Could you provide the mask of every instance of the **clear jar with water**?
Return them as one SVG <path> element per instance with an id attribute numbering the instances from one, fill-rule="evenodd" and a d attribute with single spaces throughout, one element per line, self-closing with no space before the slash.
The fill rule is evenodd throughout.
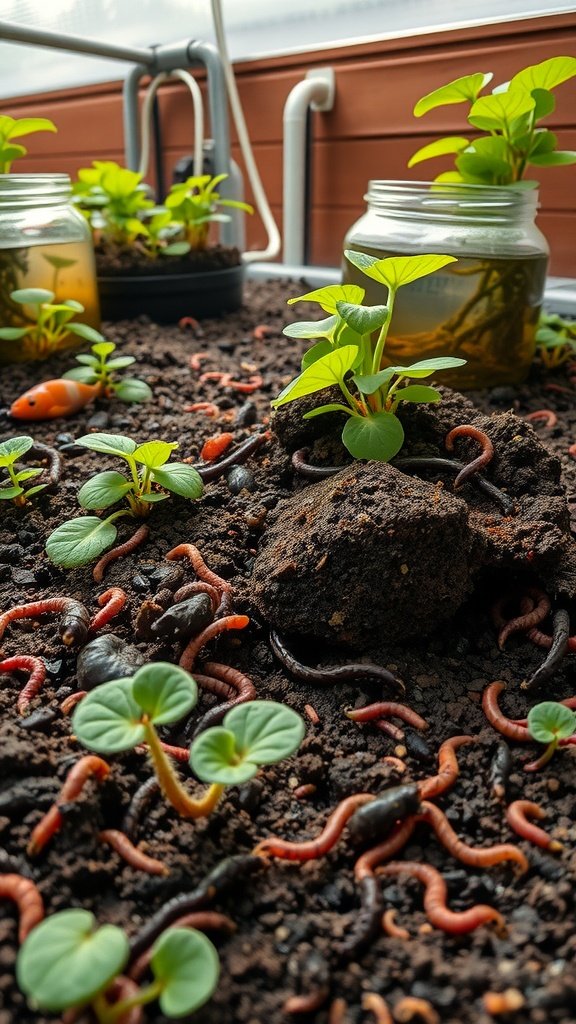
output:
<path id="1" fill-rule="evenodd" d="M 30 323 L 29 311 L 11 298 L 11 293 L 18 289 L 41 288 L 55 293 L 54 303 L 72 299 L 83 304 L 85 312 L 76 314 L 75 320 L 99 329 L 100 317 L 94 255 L 90 229 L 82 216 L 71 204 L 72 186 L 67 174 L 2 174 L 0 178 L 0 327 L 23 327 Z M 32 358 L 22 341 L 0 339 L 0 364 Z M 70 333 L 63 344 L 77 347 L 81 340 Z"/>
<path id="2" fill-rule="evenodd" d="M 538 201 L 538 191 L 517 188 L 429 182 L 370 181 L 366 198 L 368 210 L 345 235 L 344 247 L 381 258 L 432 253 L 456 256 L 457 262 L 398 290 L 383 365 L 406 364 L 425 358 L 446 355 L 464 357 L 468 363 L 459 370 L 442 373 L 441 381 L 459 389 L 521 383 L 526 377 L 535 352 L 535 336 L 544 290 L 549 251 L 547 242 L 535 223 Z M 361 273 L 343 257 L 343 281 L 360 285 L 366 292 L 366 302 L 371 305 L 385 302 L 385 289 Z"/>

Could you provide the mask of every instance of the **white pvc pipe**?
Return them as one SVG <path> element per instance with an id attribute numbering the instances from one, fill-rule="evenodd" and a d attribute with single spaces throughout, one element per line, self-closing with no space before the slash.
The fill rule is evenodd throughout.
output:
<path id="1" fill-rule="evenodd" d="M 194 117 L 193 175 L 200 176 L 203 172 L 203 147 L 204 125 L 203 102 L 199 85 L 189 72 L 179 69 L 175 69 L 169 72 L 162 72 L 153 79 L 148 88 L 143 103 L 141 118 L 141 155 L 139 173 L 145 178 L 148 169 L 150 140 L 150 124 L 152 103 L 160 85 L 171 78 L 178 78 L 187 85 L 192 97 Z"/>

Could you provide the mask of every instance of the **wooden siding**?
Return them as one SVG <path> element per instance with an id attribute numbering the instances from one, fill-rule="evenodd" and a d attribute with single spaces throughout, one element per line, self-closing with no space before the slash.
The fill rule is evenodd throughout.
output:
<path id="1" fill-rule="evenodd" d="M 576 13 L 392 40 L 384 40 L 304 54 L 241 63 L 236 66 L 237 81 L 258 165 L 275 215 L 281 220 L 282 184 L 282 111 L 290 90 L 311 67 L 332 66 L 336 75 L 336 98 L 333 112 L 312 115 L 312 164 L 310 262 L 322 265 L 338 265 L 343 234 L 364 210 L 363 196 L 369 178 L 412 179 L 432 176 L 448 164 L 439 161 L 407 170 L 406 160 L 418 147 L 445 134 L 465 134 L 464 107 L 446 107 L 415 120 L 411 108 L 420 96 L 451 79 L 475 70 L 493 71 L 497 82 L 506 80 L 522 67 L 555 55 L 576 54 Z M 51 117 L 59 127 L 58 135 L 36 135 L 32 141 L 33 154 L 18 164 L 22 170 L 75 172 L 95 158 L 123 160 L 121 83 L 117 82 L 11 100 L 1 107 L 15 116 L 40 115 Z M 540 225 L 552 247 L 551 273 L 576 278 L 576 167 L 549 169 L 537 169 L 541 187 Z M 177 159 L 190 152 L 192 131 L 189 94 L 179 84 L 169 84 L 160 93 L 164 173 L 168 182 Z M 576 148 L 576 83 L 572 81 L 558 88 L 556 109 L 546 123 L 558 134 L 563 148 Z M 254 250 L 265 245 L 264 229 L 257 217 L 247 219 L 248 246 Z M 242 163 L 233 132 L 233 157 Z"/>

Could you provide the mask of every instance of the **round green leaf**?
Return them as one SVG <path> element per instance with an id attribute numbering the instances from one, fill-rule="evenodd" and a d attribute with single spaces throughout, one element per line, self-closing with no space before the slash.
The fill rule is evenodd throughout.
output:
<path id="1" fill-rule="evenodd" d="M 413 112 L 415 116 L 419 117 L 436 107 L 446 105 L 475 100 L 479 93 L 492 79 L 492 74 L 475 73 L 454 80 L 424 96 L 416 104 Z"/>
<path id="2" fill-rule="evenodd" d="M 106 366 L 108 370 L 116 370 L 125 368 L 128 366 L 133 364 L 137 360 L 132 356 L 120 356 L 106 362 Z"/>
<path id="3" fill-rule="evenodd" d="M 455 257 L 442 254 L 424 254 L 412 256 L 398 256 L 379 259 L 364 253 L 346 249 L 344 255 L 353 265 L 367 276 L 393 290 L 411 283 L 457 261 Z"/>
<path id="4" fill-rule="evenodd" d="M 300 301 L 314 301 L 319 303 L 323 310 L 331 314 L 337 314 L 337 302 L 341 301 L 358 304 L 362 302 L 366 291 L 358 285 L 348 284 L 335 284 L 322 287 L 298 297 L 291 298 L 287 300 L 288 306 Z"/>
<path id="5" fill-rule="evenodd" d="M 99 993 L 107 988 L 113 979 L 121 973 L 128 959 L 129 945 L 126 935 L 118 928 L 111 925 L 97 926 L 94 914 L 82 909 L 69 909 L 48 917 L 31 932 L 19 951 L 16 969 L 18 983 L 32 1005 L 45 1011 L 54 1012 L 88 1003 Z"/>
<path id="6" fill-rule="evenodd" d="M 56 269 L 62 269 L 73 266 L 77 263 L 77 260 L 64 258 L 59 256 L 43 255 L 43 258 L 52 266 Z"/>
<path id="7" fill-rule="evenodd" d="M 117 532 L 116 526 L 107 520 L 102 520 L 97 517 L 77 517 L 61 525 L 49 536 L 46 545 L 46 552 L 50 560 L 56 565 L 66 568 L 70 568 L 86 564 L 96 558 L 112 545 L 116 538 Z"/>
<path id="8" fill-rule="evenodd" d="M 305 726 L 301 716 L 292 709 L 283 704 L 274 701 L 257 700 L 233 707 L 223 718 L 223 727 L 234 734 L 236 741 L 236 751 L 239 756 L 258 765 L 262 764 L 275 763 L 289 756 L 297 750 L 304 736 Z"/>
<path id="9" fill-rule="evenodd" d="M 301 374 L 290 383 L 272 403 L 273 407 L 277 408 L 300 397 L 310 394 L 339 383 L 354 364 L 357 358 L 358 350 L 357 346 L 348 345 L 331 351 L 318 359 L 304 370 Z"/>
<path id="10" fill-rule="evenodd" d="M 511 81 L 511 87 L 519 86 L 529 92 L 537 89 L 550 90 L 576 75 L 576 56 L 558 56 L 547 59 L 538 64 L 525 68 L 516 74 Z"/>
<path id="11" fill-rule="evenodd" d="M 99 753 L 112 754 L 131 749 L 145 739 L 145 727 L 141 724 L 142 709 L 132 694 L 132 678 L 125 678 L 101 684 L 87 694 L 77 706 L 72 719 L 72 730 L 82 745 Z"/>
<path id="12" fill-rule="evenodd" d="M 123 457 L 133 454 L 137 447 L 136 442 L 129 438 L 123 435 L 102 433 L 92 433 L 77 439 L 76 443 L 81 445 L 91 450 L 103 453 L 117 455 Z"/>
<path id="13" fill-rule="evenodd" d="M 315 338 L 330 338 L 339 321 L 338 316 L 334 315 L 319 321 L 301 321 L 289 324 L 284 328 L 282 333 L 287 337 L 312 339 Z"/>
<path id="14" fill-rule="evenodd" d="M 116 347 L 115 343 L 107 341 L 100 334 L 100 339 L 92 346 L 92 350 L 95 356 L 101 357 L 105 357 L 115 351 Z"/>
<path id="15" fill-rule="evenodd" d="M 350 417 L 345 424 L 342 435 L 343 443 L 354 458 L 386 462 L 393 458 L 401 448 L 404 440 L 404 430 L 399 420 L 394 414 L 387 412 L 379 412 L 366 417 Z"/>
<path id="16" fill-rule="evenodd" d="M 195 739 L 190 750 L 190 766 L 200 781 L 225 785 L 239 785 L 249 780 L 256 774 L 258 766 L 255 762 L 239 759 L 234 733 L 221 726 L 209 728 Z"/>
<path id="17" fill-rule="evenodd" d="M 197 685 L 192 676 L 184 669 L 170 663 L 159 662 L 143 666 L 135 674 L 132 681 L 132 696 L 139 706 L 149 717 L 153 724 L 160 725 L 177 721 L 189 712 L 197 703 Z"/>
<path id="18" fill-rule="evenodd" d="M 18 289 L 11 292 L 11 298 L 15 301 L 22 304 L 36 304 L 51 303 L 55 297 L 54 292 L 46 289 L 38 288 L 30 288 L 26 289 Z"/>
<path id="19" fill-rule="evenodd" d="M 434 387 L 422 385 L 411 385 L 397 390 L 394 397 L 399 401 L 405 401 L 417 403 L 429 403 L 441 401 L 441 395 Z"/>
<path id="20" fill-rule="evenodd" d="M 93 369 L 89 366 L 79 366 L 68 371 L 63 374 L 63 379 L 68 379 L 90 384 L 96 383 L 98 378 Z"/>
<path id="21" fill-rule="evenodd" d="M 113 386 L 116 397 L 125 402 L 130 403 L 142 403 L 150 401 L 153 396 L 152 390 L 145 382 L 135 378 L 126 378 Z M 111 362 L 107 368 L 113 369 Z"/>
<path id="22" fill-rule="evenodd" d="M 80 323 L 73 322 L 68 325 L 68 331 L 73 334 L 81 338 L 90 342 L 98 342 L 103 336 L 96 330 L 88 325 Z"/>
<path id="23" fill-rule="evenodd" d="M 156 483 L 174 493 L 188 499 L 195 499 L 200 498 L 203 492 L 203 482 L 198 472 L 191 466 L 181 463 L 170 463 L 167 467 L 154 470 L 152 476 Z"/>
<path id="24" fill-rule="evenodd" d="M 163 983 L 163 989 L 159 998 L 160 1008 L 167 1017 L 172 1018 L 187 1016 L 204 1004 L 212 995 L 218 982 L 220 967 L 217 951 L 205 935 L 193 929 L 185 929 L 173 928 L 164 932 L 154 945 L 151 958 L 151 966 L 155 979 Z"/>
<path id="25" fill-rule="evenodd" d="M 81 506 L 86 509 L 104 509 L 122 499 L 134 486 L 133 482 L 129 481 L 120 473 L 113 471 L 105 471 L 88 480 L 81 488 L 78 494 L 78 500 Z"/>
<path id="26" fill-rule="evenodd" d="M 8 486 L 0 485 L 0 500 L 11 500 L 16 497 L 25 492 L 22 487 L 11 485 L 13 486 Z"/>
<path id="27" fill-rule="evenodd" d="M 99 367 L 99 361 L 94 355 L 81 353 L 75 356 L 76 361 L 82 365 L 90 367 Z"/>
<path id="28" fill-rule="evenodd" d="M 576 730 L 576 713 L 560 703 L 552 701 L 544 701 L 533 707 L 528 714 L 528 728 L 532 737 L 537 741 L 543 743 L 548 743 L 571 736 Z"/>
<path id="29" fill-rule="evenodd" d="M 169 459 L 174 449 L 178 448 L 178 442 L 166 442 L 159 440 L 153 440 L 142 444 L 134 450 L 133 455 L 135 460 L 150 469 L 157 469 L 163 466 Z"/>
<path id="30" fill-rule="evenodd" d="M 20 458 L 33 446 L 34 442 L 33 438 L 27 435 L 20 435 L 6 440 L 0 443 L 0 466 L 6 466 L 11 465 Z"/>
<path id="31" fill-rule="evenodd" d="M 33 328 L 14 328 L 6 327 L 4 328 L 0 328 L 0 339 L 12 341 L 13 340 L 18 340 L 25 336 Z"/>
<path id="32" fill-rule="evenodd" d="M 349 327 L 360 336 L 371 333 L 380 329 L 388 319 L 389 310 L 387 306 L 382 305 L 370 306 L 357 305 L 352 303 L 338 302 L 337 307 L 339 314 Z"/>

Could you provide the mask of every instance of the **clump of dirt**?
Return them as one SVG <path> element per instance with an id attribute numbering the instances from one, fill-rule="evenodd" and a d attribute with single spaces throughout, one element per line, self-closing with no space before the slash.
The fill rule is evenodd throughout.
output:
<path id="1" fill-rule="evenodd" d="M 202 250 L 190 250 L 186 255 L 175 257 L 160 257 L 153 259 L 136 243 L 128 247 L 107 242 L 105 246 L 101 244 L 95 251 L 97 273 L 99 277 L 138 277 L 142 276 L 202 273 L 234 267 L 241 264 L 241 252 L 235 247 L 229 247 L 218 244 Z"/>

